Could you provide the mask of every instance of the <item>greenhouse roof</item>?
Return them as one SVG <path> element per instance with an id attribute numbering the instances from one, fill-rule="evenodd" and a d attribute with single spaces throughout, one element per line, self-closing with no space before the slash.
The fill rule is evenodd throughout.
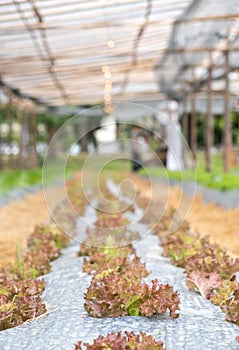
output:
<path id="1" fill-rule="evenodd" d="M 99 103 L 107 98 L 119 101 L 126 100 L 155 99 L 159 98 L 157 81 L 155 77 L 154 66 L 163 56 L 166 50 L 173 23 L 192 1 L 188 0 L 179 1 L 175 0 L 93 0 L 89 1 L 79 0 L 64 1 L 60 0 L 2 0 L 0 4 L 0 75 L 1 81 L 16 92 L 53 106 Z"/>
<path id="2" fill-rule="evenodd" d="M 214 81 L 212 88 L 214 92 L 224 92 L 225 88 L 224 78 L 229 72 L 230 86 L 230 91 L 232 95 L 238 95 L 239 46 L 239 0 L 219 0 L 215 1 L 207 0 L 194 0 L 187 8 L 177 19 L 174 24 L 172 33 L 169 42 L 168 51 L 159 62 L 157 67 L 160 90 L 164 92 L 172 98 L 180 98 L 184 94 L 191 90 L 194 82 L 196 86 L 196 90 L 201 90 L 203 86 L 208 81 L 208 69 L 211 69 L 212 78 Z"/>

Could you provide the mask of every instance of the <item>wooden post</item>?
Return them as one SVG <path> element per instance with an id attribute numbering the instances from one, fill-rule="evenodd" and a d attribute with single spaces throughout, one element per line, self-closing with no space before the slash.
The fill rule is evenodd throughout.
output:
<path id="1" fill-rule="evenodd" d="M 23 151 L 23 112 L 21 108 L 20 101 L 19 102 L 17 106 L 17 118 L 20 129 L 19 140 L 19 149 L 18 166 L 21 166 L 19 167 L 24 168 Z"/>
<path id="2" fill-rule="evenodd" d="M 31 162 L 30 166 L 32 167 L 36 167 L 38 162 L 37 160 L 36 143 L 37 136 L 36 123 L 36 117 L 35 113 L 34 106 L 31 106 L 29 112 L 28 116 L 29 120 L 29 145 Z"/>
<path id="3" fill-rule="evenodd" d="M 206 125 L 205 146 L 205 162 L 206 170 L 207 172 L 211 172 L 212 168 L 211 147 L 212 149 L 213 139 L 213 124 L 212 103 L 212 70 L 211 65 L 208 69 L 208 93 L 207 106 Z"/>
<path id="4" fill-rule="evenodd" d="M 225 51 L 225 88 L 224 103 L 225 107 L 224 120 L 224 172 L 228 172 L 230 169 L 230 164 L 232 152 L 232 131 L 231 126 L 230 105 L 230 97 L 229 74 L 230 70 L 229 59 L 229 51 Z"/>
<path id="5" fill-rule="evenodd" d="M 79 126 L 79 134 L 80 140 L 79 140 L 81 148 L 81 152 L 88 152 L 88 128 L 87 121 L 88 123 L 87 117 L 84 116 L 81 120 Z"/>
<path id="6" fill-rule="evenodd" d="M 183 134 L 186 141 L 188 142 L 188 119 L 187 102 L 187 94 L 185 93 L 183 97 L 183 115 L 182 122 Z"/>
<path id="7" fill-rule="evenodd" d="M 26 154 L 27 152 L 26 166 L 27 168 L 31 168 L 32 156 L 31 151 L 31 138 L 32 140 L 31 133 L 31 113 L 28 105 L 26 103 L 26 127 L 28 138 L 27 136 L 26 143 Z"/>
<path id="8" fill-rule="evenodd" d="M 49 145 L 51 141 L 57 130 L 57 127 L 53 125 L 48 125 L 50 124 L 46 125 L 47 135 L 47 139 L 48 145 Z M 57 149 L 56 142 L 52 143 L 50 148 L 48 148 L 48 155 L 50 159 L 55 160 L 57 155 Z"/>
<path id="9" fill-rule="evenodd" d="M 196 160 L 197 152 L 197 121 L 196 102 L 196 84 L 195 77 L 193 77 L 192 93 L 191 98 L 191 135 L 190 140 L 191 148 L 194 159 L 195 160 Z"/>
<path id="10" fill-rule="evenodd" d="M 21 109 L 19 112 L 18 119 L 21 124 L 20 144 L 20 156 L 19 154 L 20 160 L 20 164 L 22 168 L 28 168 L 29 166 L 29 129 L 28 116 L 27 105 L 25 102 L 21 104 Z"/>
<path id="11" fill-rule="evenodd" d="M 2 114 L 0 110 L 0 169 L 3 169 L 3 161 L 2 146 L 2 124 L 1 126 L 2 122 Z"/>
<path id="12" fill-rule="evenodd" d="M 13 100 L 12 93 L 10 92 L 7 93 L 8 98 L 7 109 L 7 113 L 8 131 L 8 144 L 10 151 L 9 157 L 8 160 L 8 166 L 11 168 L 13 168 L 13 156 L 12 152 L 13 134 Z"/>
<path id="13" fill-rule="evenodd" d="M 183 100 L 183 109 L 182 124 L 182 128 L 184 137 L 187 143 L 188 141 L 189 143 L 189 131 L 188 129 L 189 125 L 187 105 L 187 97 L 188 97 L 186 93 L 184 93 Z M 186 168 L 187 164 L 187 148 L 185 147 L 183 147 L 183 159 L 184 165 Z"/>

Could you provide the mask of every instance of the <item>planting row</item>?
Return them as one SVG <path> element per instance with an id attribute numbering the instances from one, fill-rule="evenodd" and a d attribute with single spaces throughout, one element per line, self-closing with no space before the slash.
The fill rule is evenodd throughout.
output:
<path id="1" fill-rule="evenodd" d="M 160 239 L 160 244 L 164 250 L 163 256 L 170 258 L 171 262 L 175 265 L 185 269 L 186 280 L 186 284 L 189 290 L 197 292 L 204 298 L 209 300 L 215 305 L 219 306 L 226 315 L 226 320 L 239 325 L 239 284 L 236 280 L 236 274 L 239 270 L 239 258 L 234 259 L 230 256 L 225 249 L 221 248 L 217 243 L 212 244 L 207 236 L 202 237 L 195 233 L 190 231 L 189 225 L 185 222 L 177 232 L 169 234 L 168 227 L 171 219 L 175 211 L 171 209 L 166 216 L 154 229 L 153 233 L 157 235 Z M 235 338 L 239 343 L 239 336 Z"/>
<path id="2" fill-rule="evenodd" d="M 0 330 L 4 330 L 10 328 L 20 325 L 27 321 L 33 320 L 43 314 L 47 314 L 46 304 L 41 301 L 40 296 L 45 287 L 45 283 L 43 279 L 37 278 L 50 272 L 51 268 L 50 262 L 57 258 L 60 254 L 62 248 L 66 246 L 69 241 L 69 237 L 63 232 L 52 222 L 44 226 L 36 227 L 28 239 L 26 251 L 22 254 L 17 245 L 17 257 L 14 263 L 9 264 L 0 269 Z M 85 204 L 82 194 L 80 200 L 76 191 L 71 191 L 71 197 L 79 212 L 83 212 Z M 61 220 L 65 220 L 67 225 L 72 229 L 71 217 L 71 213 L 64 210 L 64 204 L 60 206 L 58 215 L 61 215 Z M 71 188 L 79 187 L 77 179 L 73 179 L 68 183 Z"/>
<path id="3" fill-rule="evenodd" d="M 92 279 L 85 295 L 85 302 L 84 306 L 89 315 L 96 317 L 142 316 L 149 317 L 156 313 L 163 314 L 168 310 L 171 319 L 176 319 L 179 315 L 180 305 L 179 293 L 172 288 L 169 284 L 159 284 L 157 279 L 151 281 L 151 285 L 142 282 L 143 278 L 149 275 L 145 265 L 137 255 L 132 243 L 125 246 L 117 247 L 123 242 L 127 241 L 129 237 L 133 240 L 137 237 L 135 232 L 128 232 L 126 226 L 122 231 L 120 227 L 129 223 L 125 220 L 124 215 L 107 213 L 97 210 L 97 219 L 94 224 L 94 229 L 89 227 L 87 230 L 87 238 L 80 246 L 79 256 L 85 256 L 83 264 L 83 271 L 92 275 Z M 131 332 L 123 335 L 119 332 L 104 337 L 100 336 L 93 345 L 87 344 L 82 344 L 88 349 L 104 349 L 105 344 L 110 347 L 114 342 L 114 349 L 163 349 L 163 343 L 153 340 L 152 336 L 141 333 L 141 335 L 136 335 Z M 110 233 L 100 236 L 95 226 L 110 228 Z M 82 342 L 76 343 L 76 349 L 81 349 Z M 89 241 L 97 243 L 97 246 L 90 245 Z M 112 211 L 108 202 L 108 211 Z M 106 197 L 107 193 L 105 190 L 104 194 Z M 130 210 L 134 210 L 131 206 Z"/>
<path id="4" fill-rule="evenodd" d="M 27 251 L 23 256 L 18 249 L 18 256 L 17 261 L 1 269 L 0 274 L 0 330 L 17 326 L 28 320 L 36 318 L 47 311 L 45 304 L 41 302 L 40 295 L 45 287 L 45 283 L 43 279 L 36 279 L 37 277 L 50 272 L 50 261 L 58 257 L 60 253 L 60 249 L 67 243 L 66 236 L 57 228 L 52 224 L 44 227 L 37 227 L 29 238 Z"/>

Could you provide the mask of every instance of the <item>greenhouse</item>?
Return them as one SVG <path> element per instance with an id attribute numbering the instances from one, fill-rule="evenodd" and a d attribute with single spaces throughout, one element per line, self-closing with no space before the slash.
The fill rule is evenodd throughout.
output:
<path id="1" fill-rule="evenodd" d="M 0 5 L 0 319 L 0 350 L 35 349 L 69 349 L 216 350 L 239 349 L 239 105 L 239 0 L 218 1 L 200 0 L 90 0 L 1 0 Z"/>

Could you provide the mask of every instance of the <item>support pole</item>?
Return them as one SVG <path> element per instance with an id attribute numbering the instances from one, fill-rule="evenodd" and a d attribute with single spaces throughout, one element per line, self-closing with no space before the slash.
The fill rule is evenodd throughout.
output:
<path id="1" fill-rule="evenodd" d="M 189 136 L 188 128 L 189 126 L 188 114 L 187 107 L 187 97 L 188 97 L 186 93 L 184 93 L 183 98 L 183 109 L 182 124 L 183 134 L 186 141 L 187 143 L 189 138 L 188 136 Z M 183 157 L 184 167 L 188 166 L 187 165 L 187 148 L 185 147 L 183 147 Z"/>
<path id="2" fill-rule="evenodd" d="M 188 142 L 188 119 L 187 102 L 187 94 L 185 93 L 183 97 L 183 117 L 182 122 L 183 134 L 186 141 Z"/>
<path id="3" fill-rule="evenodd" d="M 84 117 L 81 119 L 80 128 L 80 140 L 81 152 L 88 152 L 88 130 L 87 119 L 88 118 Z"/>
<path id="4" fill-rule="evenodd" d="M 229 72 L 230 67 L 229 62 L 229 51 L 225 51 L 225 92 L 224 103 L 225 107 L 224 120 L 224 172 L 228 172 L 230 169 L 230 165 L 232 153 L 232 131 L 231 127 L 230 106 L 230 99 Z"/>
<path id="5" fill-rule="evenodd" d="M 21 108 L 21 103 L 20 99 L 18 102 L 17 109 L 17 120 L 20 128 L 19 141 L 19 166 L 20 168 L 24 168 L 23 149 L 23 112 Z"/>
<path id="6" fill-rule="evenodd" d="M 206 125 L 205 146 L 205 160 L 206 170 L 207 172 L 211 172 L 212 168 L 212 163 L 211 150 L 213 142 L 213 124 L 212 103 L 212 71 L 211 64 L 208 70 L 208 93 L 207 106 Z"/>
<path id="7" fill-rule="evenodd" d="M 11 170 L 13 167 L 13 158 L 14 156 L 12 152 L 13 142 L 13 109 L 14 111 L 13 104 L 13 97 L 11 92 L 9 91 L 7 94 L 8 98 L 7 109 L 7 113 L 8 131 L 8 138 L 7 136 L 8 141 L 8 145 L 10 152 L 8 160 L 8 165 Z"/>
<path id="8" fill-rule="evenodd" d="M 36 118 L 34 106 L 31 106 L 29 109 L 29 115 L 28 113 L 29 123 L 29 147 L 31 163 L 30 166 L 32 167 L 36 167 L 38 162 L 37 160 L 36 143 L 37 136 L 36 123 Z"/>
<path id="9" fill-rule="evenodd" d="M 191 148 L 194 160 L 196 160 L 197 152 L 197 121 L 196 102 L 196 85 L 195 78 L 193 78 L 192 92 L 191 99 L 191 139 L 190 137 Z"/>
<path id="10" fill-rule="evenodd" d="M 0 111 L 0 169 L 3 169 L 3 161 L 2 146 L 2 125 L 3 117 L 2 119 L 2 114 Z M 1 103 L 0 105 L 1 107 Z"/>

